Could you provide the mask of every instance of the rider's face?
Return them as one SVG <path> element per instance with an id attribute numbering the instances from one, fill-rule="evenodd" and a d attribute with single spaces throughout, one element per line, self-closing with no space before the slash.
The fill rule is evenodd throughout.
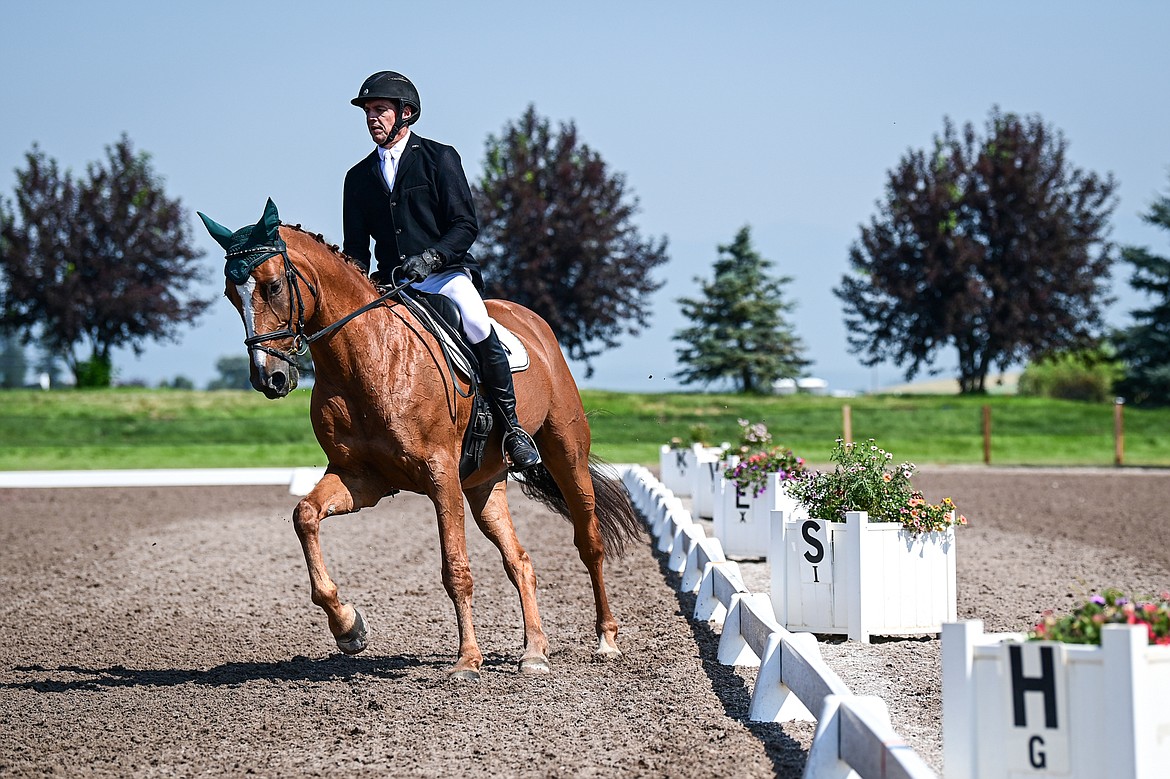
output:
<path id="1" fill-rule="evenodd" d="M 363 104 L 368 132 L 376 144 L 380 146 L 390 146 L 402 137 L 406 130 L 404 126 L 394 139 L 390 139 L 389 134 L 398 118 L 398 112 L 397 105 L 392 101 L 381 99 L 374 99 Z M 409 117 L 411 113 L 411 106 L 404 106 L 404 116 Z"/>

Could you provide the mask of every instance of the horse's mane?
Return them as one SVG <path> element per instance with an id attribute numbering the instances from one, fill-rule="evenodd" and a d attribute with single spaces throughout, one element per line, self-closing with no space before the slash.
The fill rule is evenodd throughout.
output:
<path id="1" fill-rule="evenodd" d="M 304 228 L 299 224 L 290 224 L 281 222 L 281 226 L 310 237 L 314 239 L 332 253 L 335 257 L 352 266 L 361 272 L 364 277 L 367 271 L 354 259 L 343 252 L 338 245 L 330 243 L 326 240 L 322 234 L 313 232 Z"/>

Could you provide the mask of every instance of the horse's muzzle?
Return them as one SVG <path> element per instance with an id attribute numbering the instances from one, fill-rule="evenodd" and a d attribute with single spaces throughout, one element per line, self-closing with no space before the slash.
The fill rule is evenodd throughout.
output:
<path id="1" fill-rule="evenodd" d="M 262 393 L 269 399 L 278 399 L 286 396 L 297 387 L 299 379 L 299 370 L 294 366 L 287 363 L 282 363 L 273 369 L 257 370 L 253 371 L 250 378 L 253 388 Z"/>

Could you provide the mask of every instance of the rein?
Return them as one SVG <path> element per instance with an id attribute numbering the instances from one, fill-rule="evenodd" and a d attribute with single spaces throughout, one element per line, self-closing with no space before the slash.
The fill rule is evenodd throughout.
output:
<path id="1" fill-rule="evenodd" d="M 276 357 L 293 366 L 297 365 L 295 357 L 304 355 L 312 343 L 334 332 L 355 318 L 383 304 L 390 298 L 397 297 L 415 317 L 437 340 L 455 389 L 461 397 L 468 398 L 475 394 L 478 384 L 475 372 L 471 371 L 469 391 L 465 393 L 456 380 L 456 369 L 446 341 L 436 331 L 431 319 L 419 311 L 420 303 L 409 296 L 400 294 L 412 283 L 409 279 L 389 288 L 378 297 L 311 335 L 305 334 L 304 302 L 298 281 L 303 281 L 313 297 L 318 297 L 317 289 L 289 258 L 286 243 L 279 239 L 270 246 L 251 247 L 247 250 L 225 255 L 233 272 L 228 275 L 234 282 L 239 275 L 246 279 L 255 268 L 269 258 L 279 254 L 282 258 L 286 283 L 289 288 L 290 317 L 285 329 L 251 336 L 244 339 L 245 346 L 250 350 L 256 349 Z M 264 345 L 266 341 L 293 338 L 292 350 L 288 352 Z M 451 335 L 454 343 L 460 343 L 460 337 L 437 316 L 433 321 Z M 294 324 L 291 313 L 295 301 L 297 316 Z"/>
<path id="2" fill-rule="evenodd" d="M 245 275 L 269 258 L 278 254 L 282 257 L 286 282 L 289 289 L 290 319 L 285 329 L 251 336 L 244 339 L 244 344 L 249 350 L 256 349 L 267 353 L 292 365 L 296 364 L 294 357 L 304 355 L 313 342 L 332 333 L 356 317 L 380 305 L 403 290 L 411 282 L 405 281 L 391 288 L 374 300 L 311 335 L 305 334 L 304 302 L 298 280 L 303 281 L 312 296 L 317 297 L 317 289 L 289 258 L 286 243 L 278 240 L 274 246 L 253 247 L 244 252 L 226 255 L 229 262 L 235 255 L 250 255 L 248 260 L 237 259 Z M 287 352 L 264 345 L 264 342 L 292 337 L 293 341 L 291 352 Z M 293 322 L 291 312 L 295 302 L 297 321 Z"/>

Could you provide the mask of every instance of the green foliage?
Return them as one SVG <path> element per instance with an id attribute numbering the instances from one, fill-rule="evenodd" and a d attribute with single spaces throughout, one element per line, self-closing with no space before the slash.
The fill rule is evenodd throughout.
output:
<path id="1" fill-rule="evenodd" d="M 1102 403 L 1113 399 L 1113 386 L 1122 376 L 1122 365 L 1102 348 L 1079 352 L 1067 352 L 1042 358 L 1029 364 L 1019 379 L 1018 389 L 1019 395 L 1055 398 Z"/>
<path id="2" fill-rule="evenodd" d="M 195 384 L 190 378 L 184 375 L 178 375 L 169 381 L 165 380 L 161 381 L 159 385 L 160 389 L 170 389 L 191 390 L 195 389 Z"/>
<path id="3" fill-rule="evenodd" d="M 1059 641 L 1064 643 L 1101 645 L 1101 628 L 1108 624 L 1132 624 L 1146 626 L 1149 644 L 1170 645 L 1170 592 L 1163 591 L 1158 598 L 1144 601 L 1128 597 L 1118 589 L 1108 589 L 1099 595 L 1094 595 L 1085 603 L 1079 606 L 1070 614 L 1058 617 L 1052 611 L 1046 611 L 1044 617 L 1029 634 L 1029 640 Z"/>
<path id="4" fill-rule="evenodd" d="M 207 390 L 246 390 L 251 388 L 249 358 L 244 355 L 230 355 L 219 358 L 216 363 L 216 369 L 218 373 L 218 377 L 209 382 Z"/>
<path id="5" fill-rule="evenodd" d="M 643 239 L 633 220 L 638 210 L 637 198 L 628 193 L 623 175 L 609 171 L 601 155 L 579 140 L 574 123 L 562 124 L 557 132 L 530 106 L 517 122 L 506 125 L 501 135 L 487 138 L 484 173 L 474 192 L 480 229 L 476 250 L 489 296 L 508 298 L 530 308 L 544 318 L 570 356 L 585 363 L 587 375 L 592 375 L 591 359 L 618 344 L 621 334 L 635 335 L 648 325 L 651 312 L 649 296 L 665 282 L 653 280 L 652 272 L 668 260 L 666 239 Z"/>
<path id="6" fill-rule="evenodd" d="M 958 514 L 951 498 L 944 498 L 940 504 L 927 504 L 921 492 L 913 489 L 910 482 L 916 466 L 908 461 L 894 466 L 892 454 L 877 446 L 874 438 L 860 444 L 839 439 L 830 457 L 835 466 L 833 470 L 810 473 L 788 482 L 788 493 L 805 507 L 811 517 L 833 521 L 845 521 L 847 511 L 865 511 L 873 522 L 898 522 L 915 533 L 939 531 L 955 524 L 966 524 L 966 518 Z"/>
<path id="7" fill-rule="evenodd" d="M 1143 248 L 1130 246 L 1123 249 L 1121 258 L 1135 268 L 1129 282 L 1132 287 L 1152 298 L 1149 307 L 1131 311 L 1135 324 L 1115 335 L 1119 357 L 1126 365 L 1126 374 L 1116 387 L 1119 394 L 1140 405 L 1170 405 L 1170 258 L 1154 254 Z M 1159 198 L 1143 216 L 1145 222 L 1170 231 L 1170 194 Z"/>
<path id="8" fill-rule="evenodd" d="M 108 361 L 113 347 L 128 347 L 141 354 L 145 340 L 171 339 L 204 311 L 210 301 L 187 296 L 188 287 L 199 278 L 201 269 L 195 261 L 203 254 L 192 246 L 186 213 L 179 201 L 168 198 L 147 154 L 135 152 L 126 136 L 106 150 L 106 160 L 89 165 L 84 177 L 76 179 L 35 146 L 26 155 L 26 168 L 16 170 L 15 208 L 0 197 L 0 275 L 5 283 L 0 308 L 0 322 L 27 337 L 37 337 L 50 352 L 62 355 L 74 373 L 101 380 L 92 368 Z M 81 344 L 89 344 L 89 358 L 76 354 Z"/>
<path id="9" fill-rule="evenodd" d="M 111 360 L 107 357 L 101 356 L 94 356 L 89 359 L 79 361 L 74 368 L 76 386 L 81 389 L 90 388 L 105 388 L 111 386 L 114 373 Z"/>
<path id="10" fill-rule="evenodd" d="M 678 299 L 684 317 L 691 325 L 677 332 L 672 338 L 685 344 L 676 351 L 682 368 L 676 375 L 685 384 L 710 384 L 729 380 L 741 393 L 767 393 L 776 379 L 800 377 L 810 363 L 804 356 L 805 348 L 786 316 L 796 305 L 784 298 L 784 287 L 792 281 L 788 276 L 773 277 L 767 272 L 774 264 L 759 254 L 752 245 L 749 226 L 739 230 L 731 244 L 719 246 L 713 281 L 694 280 L 700 285 L 701 297 Z"/>
<path id="11" fill-rule="evenodd" d="M 939 350 L 950 345 L 957 350 L 960 388 L 963 393 L 984 393 L 988 371 L 1059 350 L 1077 350 L 1096 343 L 1100 335 L 1112 254 L 1107 238 L 1116 182 L 1076 168 L 1066 160 L 1066 139 L 1036 116 L 1022 117 L 992 109 L 982 136 L 968 123 L 960 133 L 947 118 L 930 151 L 911 150 L 889 174 L 884 201 L 849 252 L 852 271 L 833 292 L 845 303 L 850 348 L 867 366 L 889 361 L 906 368 L 907 381 L 932 364 Z"/>

